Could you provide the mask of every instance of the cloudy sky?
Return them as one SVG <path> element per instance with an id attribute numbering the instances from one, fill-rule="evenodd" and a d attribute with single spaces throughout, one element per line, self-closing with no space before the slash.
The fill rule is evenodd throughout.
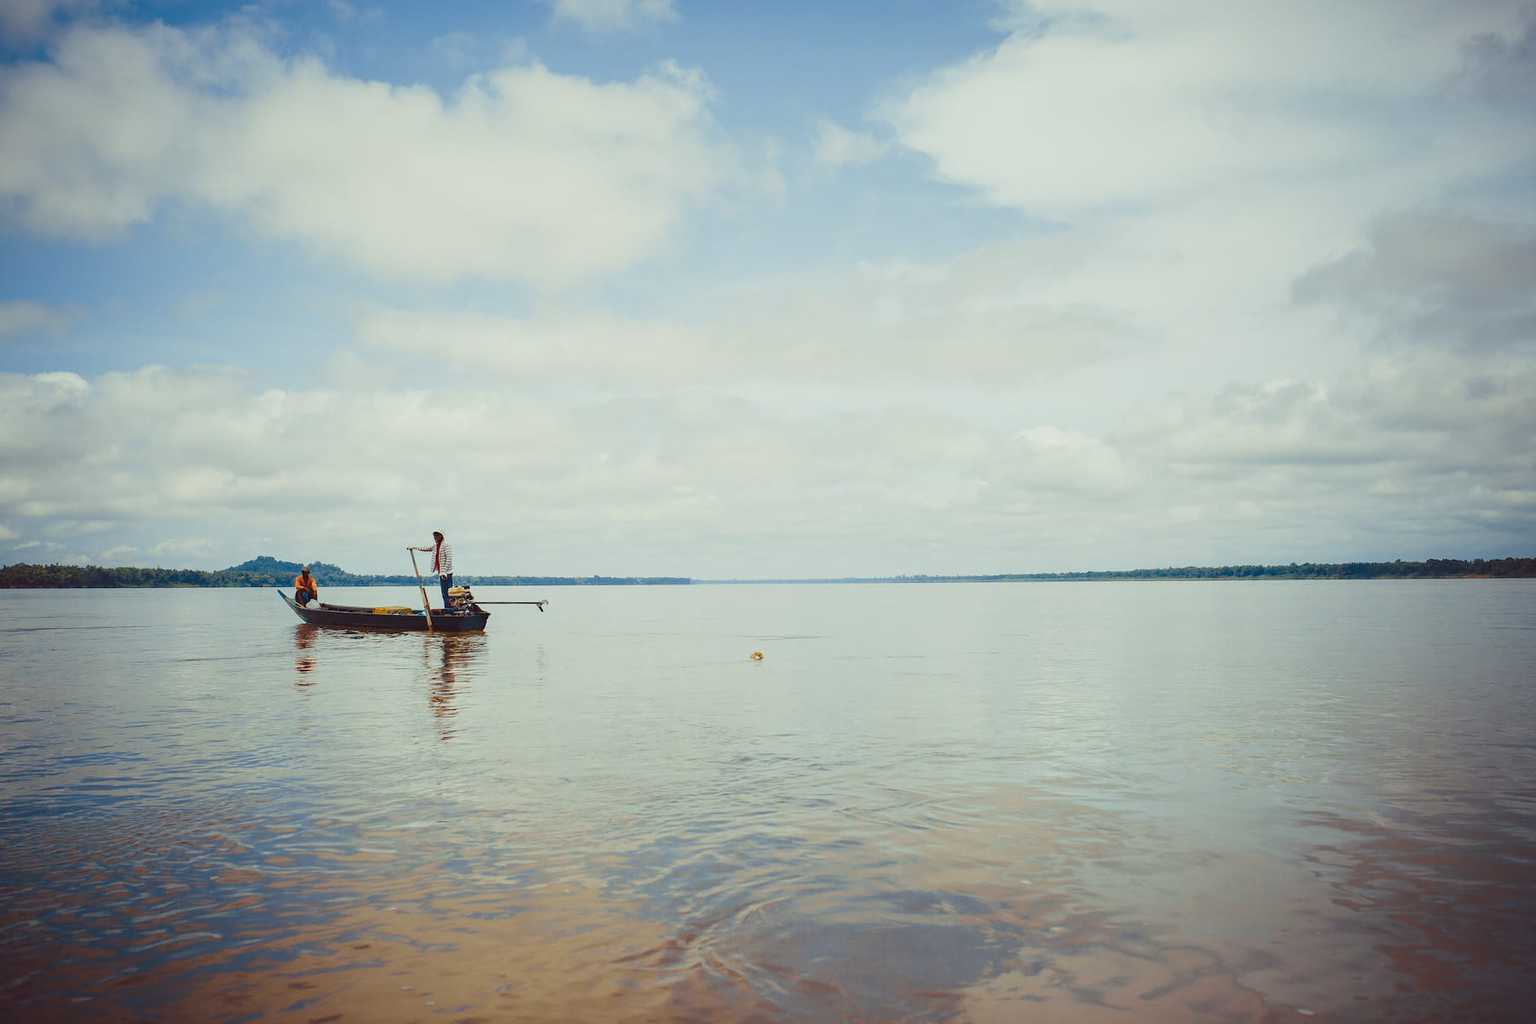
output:
<path id="1" fill-rule="evenodd" d="M 998 0 L 736 3 L 699 0 L 481 0 L 453 3 L 0 0 L 0 560 L 219 567 L 262 553 L 380 572 L 406 568 L 402 546 L 444 529 L 467 572 L 756 576 L 982 572 L 1536 554 L 1536 4 L 1526 0 Z"/>

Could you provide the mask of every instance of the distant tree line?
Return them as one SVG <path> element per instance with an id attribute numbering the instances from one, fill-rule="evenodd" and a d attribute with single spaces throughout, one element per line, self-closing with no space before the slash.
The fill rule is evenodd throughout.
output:
<path id="1" fill-rule="evenodd" d="M 1115 571 L 938 576 L 932 575 L 757 581 L 764 582 L 975 582 L 1194 579 L 1288 579 L 1497 578 L 1536 577 L 1536 558 L 1510 558 L 1496 559 L 1432 559 L 1420 562 L 1293 563 L 1286 565 L 1189 566 Z M 263 556 L 226 569 L 210 571 L 156 568 L 23 564 L 0 567 L 0 588 L 289 587 L 301 565 Z M 487 576 L 459 575 L 456 581 L 469 585 L 563 586 L 574 585 L 686 585 L 695 581 L 687 577 L 619 577 Z M 417 584 L 414 576 L 353 574 L 327 563 L 314 562 L 310 568 L 319 586 L 396 586 Z"/>
<path id="2" fill-rule="evenodd" d="M 1419 562 L 1396 560 L 1392 562 L 1302 563 L 1271 565 L 1189 566 L 1113 571 L 1013 574 L 944 577 L 932 576 L 899 577 L 916 581 L 936 580 L 997 581 L 1185 579 L 1370 579 L 1397 578 L 1497 578 L 1536 577 L 1536 558 L 1509 558 L 1499 559 L 1431 559 Z"/>
<path id="3" fill-rule="evenodd" d="M 154 568 L 112 568 L 51 564 L 14 564 L 0 568 L 0 588 L 108 588 L 131 587 L 198 587 L 244 585 L 231 582 L 211 582 L 212 577 L 225 575 L 195 570 L 173 570 Z"/>
<path id="4" fill-rule="evenodd" d="M 179 587 L 290 587 L 302 565 L 284 561 L 262 555 L 237 566 L 214 571 L 129 567 L 23 564 L 0 567 L 0 588 L 156 588 Z M 455 581 L 467 585 L 518 585 L 539 586 L 594 585 L 688 584 L 693 581 L 684 577 L 614 577 L 480 576 L 459 574 Z M 319 586 L 416 586 L 416 576 L 354 574 L 325 562 L 311 563 L 311 573 Z"/>
<path id="5" fill-rule="evenodd" d="M 1288 565 L 1187 566 L 1128 570 L 964 575 L 906 575 L 886 577 L 803 578 L 704 580 L 699 582 L 724 583 L 875 583 L 1085 581 L 1145 580 L 1296 579 L 1328 579 L 1536 577 L 1536 558 L 1510 558 L 1498 559 L 1432 559 L 1420 562 L 1407 562 L 1292 563 Z"/>

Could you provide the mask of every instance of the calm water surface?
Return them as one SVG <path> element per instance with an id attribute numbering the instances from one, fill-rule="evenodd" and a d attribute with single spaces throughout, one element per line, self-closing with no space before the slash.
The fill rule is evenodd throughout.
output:
<path id="1" fill-rule="evenodd" d="M 1143 1020 L 1530 1020 L 1536 933 L 1536 581 L 1272 582 L 568 588 L 480 596 L 551 599 L 550 609 L 499 608 L 483 636 L 371 635 L 301 626 L 271 591 L 0 592 L 0 1010 L 6 1020 L 329 1021 L 676 1020 L 1138 1021 Z M 346 604 L 401 604 L 408 591 L 328 591 Z"/>

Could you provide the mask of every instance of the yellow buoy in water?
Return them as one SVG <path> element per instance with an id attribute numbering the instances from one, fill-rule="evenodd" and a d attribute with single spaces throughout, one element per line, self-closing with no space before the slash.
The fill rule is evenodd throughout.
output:
<path id="1" fill-rule="evenodd" d="M 758 650 L 751 653 L 750 659 L 756 661 L 762 661 L 764 657 L 763 651 Z"/>

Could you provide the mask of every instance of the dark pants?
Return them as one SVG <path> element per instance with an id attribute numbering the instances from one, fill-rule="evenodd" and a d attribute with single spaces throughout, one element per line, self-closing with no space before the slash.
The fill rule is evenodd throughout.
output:
<path id="1" fill-rule="evenodd" d="M 306 605 L 316 597 L 315 592 L 301 589 L 295 591 L 295 601 L 300 605 Z"/>
<path id="2" fill-rule="evenodd" d="M 453 585 L 453 574 L 449 573 L 440 576 L 440 586 L 441 590 L 443 607 L 448 607 L 449 603 L 449 590 Z"/>

